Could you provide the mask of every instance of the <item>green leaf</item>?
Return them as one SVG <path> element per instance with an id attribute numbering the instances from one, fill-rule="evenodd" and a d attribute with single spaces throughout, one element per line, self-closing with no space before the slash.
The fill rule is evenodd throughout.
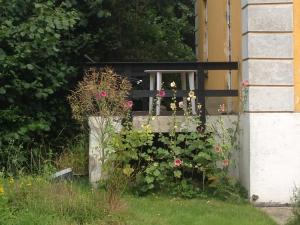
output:
<path id="1" fill-rule="evenodd" d="M 103 10 L 100 10 L 99 12 L 98 10 L 97 17 L 100 18 L 104 17 L 105 13 Z"/>
<path id="2" fill-rule="evenodd" d="M 182 174 L 183 173 L 179 170 L 175 170 L 177 171 L 174 171 L 174 176 L 177 178 L 181 178 Z"/>
<path id="3" fill-rule="evenodd" d="M 159 170 L 155 170 L 153 173 L 153 175 L 157 177 L 161 175 L 159 174 L 161 174 Z"/>
<path id="4" fill-rule="evenodd" d="M 31 64 L 27 64 L 26 66 L 29 70 L 33 70 L 34 68 L 35 67 Z"/>
<path id="5" fill-rule="evenodd" d="M 6 92 L 6 90 L 2 87 L 0 87 L 0 94 L 5 94 Z"/>
<path id="6" fill-rule="evenodd" d="M 208 154 L 204 152 L 200 152 L 199 154 L 198 152 L 198 156 L 197 154 L 198 158 L 203 158 L 207 160 L 211 160 L 211 156 Z"/>
<path id="7" fill-rule="evenodd" d="M 6 55 L 5 51 L 1 48 L 0 49 L 0 60 L 4 59 Z"/>
<path id="8" fill-rule="evenodd" d="M 146 175 L 145 180 L 148 184 L 153 183 L 154 179 L 154 178 L 150 176 L 147 176 Z"/>

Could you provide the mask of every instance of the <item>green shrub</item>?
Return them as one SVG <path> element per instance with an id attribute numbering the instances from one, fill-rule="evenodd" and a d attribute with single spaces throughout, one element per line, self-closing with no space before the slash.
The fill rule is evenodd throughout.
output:
<path id="1" fill-rule="evenodd" d="M 71 118 L 71 111 L 66 98 L 76 81 L 81 80 L 83 64 L 89 57 L 96 61 L 138 61 L 161 60 L 194 60 L 194 54 L 192 50 L 194 33 L 193 18 L 194 5 L 192 1 L 146 1 L 140 2 L 123 0 L 113 1 L 33 0 L 0 0 L 0 128 L 0 166 L 10 170 L 14 173 L 18 170 L 30 169 L 32 153 L 40 154 L 38 150 L 31 151 L 31 149 L 43 148 L 43 152 L 60 152 L 67 139 L 78 134 L 78 126 Z M 17 153 L 12 162 L 8 151 Z"/>
<path id="2" fill-rule="evenodd" d="M 55 1 L 35 1 L 5 0 L 0 2 L 0 9 L 1 13 L 0 22 L 0 128 L 0 166 L 5 168 L 8 166 L 19 168 L 12 168 L 13 172 L 22 168 L 29 168 L 30 163 L 33 152 L 27 149 L 39 147 L 42 143 L 44 149 L 49 148 L 50 144 L 45 140 L 51 138 L 53 140 L 57 133 L 51 133 L 50 130 L 62 130 L 66 125 L 67 119 L 62 120 L 62 115 L 68 115 L 68 109 L 63 105 L 66 105 L 66 99 L 60 95 L 67 90 L 67 83 L 71 76 L 75 71 L 75 67 L 68 65 L 64 57 L 63 47 L 65 38 L 70 30 L 72 30 L 79 19 L 78 13 L 74 10 L 69 10 L 62 5 L 56 4 Z M 10 160 L 8 149 L 15 153 L 14 160 Z M 5 164 L 8 159 L 10 165 Z"/>

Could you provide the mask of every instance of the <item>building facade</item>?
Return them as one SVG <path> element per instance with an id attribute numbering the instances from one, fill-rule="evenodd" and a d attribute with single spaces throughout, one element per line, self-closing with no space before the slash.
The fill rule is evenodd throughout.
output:
<path id="1" fill-rule="evenodd" d="M 242 80 L 249 80 L 248 94 L 246 106 L 242 112 L 238 110 L 238 99 L 229 99 L 207 100 L 209 106 L 213 109 L 215 104 L 226 101 L 229 110 L 240 112 L 241 132 L 240 130 L 241 146 L 239 157 L 239 179 L 249 192 L 249 197 L 255 196 L 256 203 L 281 204 L 290 202 L 294 189 L 300 186 L 300 40 L 300 1 L 296 0 L 197 0 L 196 7 L 196 35 L 197 57 L 199 61 L 238 61 L 240 65 L 240 71 L 235 73 L 229 71 L 215 72 L 210 72 L 206 81 L 206 88 L 233 89 L 238 89 Z"/>

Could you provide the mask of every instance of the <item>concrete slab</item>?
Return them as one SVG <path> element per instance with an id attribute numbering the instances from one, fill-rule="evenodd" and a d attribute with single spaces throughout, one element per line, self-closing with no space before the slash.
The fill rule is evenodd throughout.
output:
<path id="1" fill-rule="evenodd" d="M 266 213 L 272 218 L 280 225 L 284 225 L 285 224 L 291 219 L 293 215 L 292 212 L 292 208 L 290 207 L 261 207 L 260 209 Z"/>

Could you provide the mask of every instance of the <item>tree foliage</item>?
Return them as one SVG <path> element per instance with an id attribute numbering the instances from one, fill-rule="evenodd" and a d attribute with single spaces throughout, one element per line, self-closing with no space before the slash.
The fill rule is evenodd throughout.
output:
<path id="1" fill-rule="evenodd" d="M 170 60 L 192 60 L 194 57 L 192 49 L 193 43 L 193 0 L 173 0 L 159 1 L 137 0 L 32 0 L 0 0 L 0 141 L 0 167 L 4 166 L 7 161 L 6 146 L 12 142 L 27 145 L 34 143 L 40 143 L 42 139 L 51 144 L 57 136 L 65 137 L 66 131 L 73 131 L 69 107 L 65 98 L 74 84 L 82 75 L 83 64 L 87 56 L 96 61 L 120 60 L 125 61 Z M 26 159 L 29 154 L 24 151 Z"/>

